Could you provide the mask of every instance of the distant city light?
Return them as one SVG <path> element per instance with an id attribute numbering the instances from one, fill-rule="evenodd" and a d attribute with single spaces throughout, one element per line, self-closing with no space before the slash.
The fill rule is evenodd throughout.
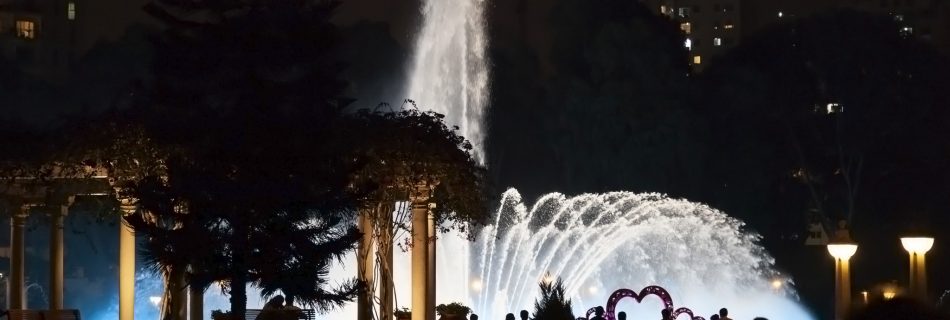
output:
<path id="1" fill-rule="evenodd" d="M 779 11 L 778 13 L 778 17 L 781 18 L 783 17 L 783 12 Z"/>

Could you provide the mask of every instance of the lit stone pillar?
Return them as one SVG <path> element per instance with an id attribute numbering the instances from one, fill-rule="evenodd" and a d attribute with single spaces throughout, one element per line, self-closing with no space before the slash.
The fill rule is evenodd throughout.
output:
<path id="1" fill-rule="evenodd" d="M 917 297 L 925 301 L 928 301 L 927 276 L 926 270 L 925 253 L 919 253 L 914 255 L 917 259 L 917 262 L 915 264 L 917 270 L 916 275 L 917 282 L 916 287 L 917 291 L 916 292 Z"/>
<path id="2" fill-rule="evenodd" d="M 61 204 L 58 210 L 54 210 L 50 215 L 50 243 L 49 250 L 50 272 L 50 279 L 49 308 L 52 310 L 63 310 L 64 274 L 64 220 L 75 197 L 68 197 L 65 203 Z"/>
<path id="3" fill-rule="evenodd" d="M 25 253 L 25 236 L 24 231 L 26 219 L 28 217 L 30 205 L 22 205 L 19 210 L 11 216 L 11 253 L 10 266 L 9 293 L 9 309 L 23 309 L 26 307 L 24 286 L 25 276 L 25 267 L 24 263 Z"/>
<path id="4" fill-rule="evenodd" d="M 857 249 L 857 245 L 849 243 L 833 243 L 826 246 L 829 252 L 835 260 L 835 320 L 840 320 L 844 319 L 851 305 L 851 296 L 850 279 L 849 260 L 855 253 Z"/>
<path id="5" fill-rule="evenodd" d="M 358 310 L 358 320 L 372 320 L 373 316 L 373 302 L 375 283 L 374 279 L 375 271 L 375 256 L 373 252 L 374 238 L 374 226 L 371 208 L 362 211 L 358 217 L 359 228 L 362 233 L 361 239 L 358 245 L 357 256 L 358 278 L 366 284 L 365 290 L 359 293 L 357 304 Z"/>
<path id="6" fill-rule="evenodd" d="M 189 320 L 203 320 L 203 305 L 204 291 L 197 287 L 189 286 L 189 314 L 190 312 Z"/>
<path id="7" fill-rule="evenodd" d="M 119 320 L 134 320 L 134 296 L 136 259 L 135 254 L 135 237 L 133 229 L 120 218 L 119 229 Z M 120 199 L 121 209 L 123 216 L 133 214 L 138 210 L 134 200 L 130 199 Z"/>
<path id="8" fill-rule="evenodd" d="M 427 215 L 427 227 L 429 239 L 428 244 L 427 278 L 427 307 L 432 311 L 436 305 L 436 236 L 437 232 L 435 224 L 435 218 L 431 209 L 434 209 L 434 204 L 431 205 Z M 434 320 L 435 316 L 434 311 L 429 317 L 429 320 Z"/>
<path id="9" fill-rule="evenodd" d="M 415 186 L 410 194 L 411 210 L 411 222 L 412 250 L 411 254 L 412 276 L 412 320 L 432 320 L 434 315 L 434 306 L 429 306 L 428 291 L 429 264 L 428 243 L 429 238 L 428 229 L 428 222 L 429 200 L 432 188 L 424 181 Z"/>

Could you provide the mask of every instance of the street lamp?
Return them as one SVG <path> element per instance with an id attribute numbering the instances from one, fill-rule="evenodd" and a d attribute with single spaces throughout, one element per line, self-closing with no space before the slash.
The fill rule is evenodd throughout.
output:
<path id="1" fill-rule="evenodd" d="M 835 319 L 840 320 L 844 318 L 850 303 L 851 296 L 850 289 L 849 259 L 855 254 L 858 246 L 852 243 L 832 243 L 827 245 L 828 251 L 835 260 L 835 285 L 836 289 L 835 296 Z"/>
<path id="2" fill-rule="evenodd" d="M 911 293 L 921 299 L 926 299 L 927 292 L 926 275 L 925 254 L 933 247 L 934 239 L 929 237 L 905 237 L 901 239 L 902 245 L 909 255 L 910 267 L 910 280 L 909 285 Z"/>

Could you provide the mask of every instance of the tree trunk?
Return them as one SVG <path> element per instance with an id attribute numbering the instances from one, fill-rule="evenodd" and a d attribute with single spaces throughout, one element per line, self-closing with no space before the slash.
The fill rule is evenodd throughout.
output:
<path id="1" fill-rule="evenodd" d="M 185 275 L 184 268 L 172 266 L 167 268 L 167 270 L 164 276 L 165 280 L 165 291 L 162 298 L 162 320 L 187 320 L 187 286 L 185 282 Z"/>
<path id="2" fill-rule="evenodd" d="M 394 207 L 389 203 L 384 203 L 379 208 L 377 215 L 376 228 L 378 229 L 377 252 L 377 257 L 380 265 L 379 272 L 379 280 L 380 302 L 379 311 L 380 319 L 385 320 L 393 319 L 394 314 L 394 294 L 393 271 L 393 239 L 394 233 L 393 229 L 392 214 Z"/>
<path id="3" fill-rule="evenodd" d="M 239 320 L 245 320 L 245 316 L 247 305 L 247 298 L 246 285 L 248 281 L 248 274 L 245 256 L 247 250 L 249 229 L 247 223 L 243 217 L 235 219 L 233 226 L 233 234 L 231 240 L 232 249 L 231 260 L 231 271 L 230 298 L 232 319 Z"/>

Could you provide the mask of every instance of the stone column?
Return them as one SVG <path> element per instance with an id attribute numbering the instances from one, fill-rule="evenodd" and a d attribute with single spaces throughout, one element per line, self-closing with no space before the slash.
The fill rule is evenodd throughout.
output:
<path id="1" fill-rule="evenodd" d="M 410 195 L 411 209 L 411 264 L 412 272 L 411 276 L 412 288 L 412 320 L 431 320 L 430 314 L 434 314 L 433 305 L 430 309 L 428 298 L 428 261 L 429 257 L 428 250 L 428 201 L 431 195 L 431 187 L 424 181 L 415 186 Z"/>
<path id="2" fill-rule="evenodd" d="M 189 320 L 203 320 L 203 315 L 204 310 L 203 305 L 204 291 L 199 288 L 193 286 L 189 286 L 189 314 L 190 312 Z"/>
<path id="3" fill-rule="evenodd" d="M 359 320 L 372 320 L 373 316 L 373 301 L 375 285 L 374 277 L 375 273 L 375 261 L 373 252 L 374 238 L 374 218 L 372 215 L 373 209 L 363 209 L 358 218 L 358 226 L 363 235 L 358 245 L 357 254 L 358 279 L 366 285 L 365 290 L 359 293 L 357 303 L 358 311 L 357 315 Z"/>
<path id="4" fill-rule="evenodd" d="M 63 232 L 64 226 L 64 219 L 68 214 L 69 208 L 73 202 L 74 197 L 68 197 L 66 201 L 50 214 L 50 243 L 49 247 L 50 275 L 49 309 L 54 310 L 63 310 L 64 274 L 64 236 Z"/>
<path id="5" fill-rule="evenodd" d="M 9 291 L 9 309 L 25 309 L 25 293 L 24 289 L 25 275 L 25 267 L 24 263 L 25 253 L 25 238 L 24 229 L 31 205 L 21 205 L 18 211 L 11 216 L 11 251 L 10 268 Z"/>
<path id="6" fill-rule="evenodd" d="M 437 231 L 435 223 L 435 218 L 432 209 L 434 209 L 434 204 L 431 204 L 427 216 L 427 227 L 429 239 L 428 244 L 427 278 L 427 294 L 427 305 L 431 311 L 436 305 L 436 239 Z M 434 310 L 430 318 L 432 320 L 435 318 Z"/>
<path id="7" fill-rule="evenodd" d="M 845 317 L 851 305 L 850 273 L 849 266 L 849 259 L 836 259 L 836 270 L 835 274 L 836 282 L 836 306 L 835 319 L 841 320 Z"/>
<path id="8" fill-rule="evenodd" d="M 134 296 L 136 259 L 135 250 L 135 239 L 134 230 L 120 218 L 119 229 L 119 320 L 134 320 Z M 120 199 L 120 206 L 123 216 L 134 214 L 137 210 L 137 206 L 134 200 L 130 199 Z"/>

